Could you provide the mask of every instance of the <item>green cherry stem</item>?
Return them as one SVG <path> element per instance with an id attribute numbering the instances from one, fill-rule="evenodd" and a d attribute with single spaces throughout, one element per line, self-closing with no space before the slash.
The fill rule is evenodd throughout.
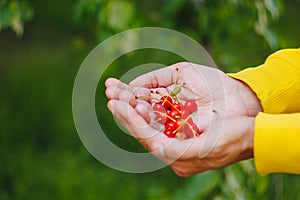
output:
<path id="1" fill-rule="evenodd" d="M 176 85 L 169 94 L 172 98 L 173 97 L 177 95 L 177 94 L 181 92 L 183 84 L 179 84 L 181 85 Z"/>

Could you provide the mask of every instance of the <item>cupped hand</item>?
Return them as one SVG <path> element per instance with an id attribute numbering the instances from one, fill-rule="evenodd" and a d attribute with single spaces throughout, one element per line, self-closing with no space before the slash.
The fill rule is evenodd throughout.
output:
<path id="1" fill-rule="evenodd" d="M 253 123 L 252 117 L 262 110 L 259 101 L 254 93 L 243 83 L 237 80 L 231 78 L 219 70 L 212 68 L 184 62 L 167 67 L 142 75 L 138 77 L 127 85 L 115 79 L 108 79 L 106 82 L 106 94 L 109 99 L 108 107 L 124 127 L 132 134 L 149 150 L 162 160 L 169 164 L 175 172 L 181 176 L 188 176 L 200 172 L 221 167 L 237 161 L 251 157 L 252 153 L 251 149 L 253 132 L 249 131 L 252 127 Z M 199 120 L 196 122 L 203 133 L 200 137 L 182 141 L 168 138 L 158 131 L 159 130 L 149 126 L 150 121 L 149 112 L 151 105 L 151 100 L 147 99 L 137 99 L 136 96 L 153 96 L 153 90 L 157 90 L 161 93 L 168 93 L 177 85 L 181 85 L 184 89 L 179 93 L 178 98 L 183 101 L 191 99 L 197 102 L 198 108 L 197 115 Z M 213 144 L 206 144 L 213 142 L 205 137 L 215 135 Z M 213 134 L 210 128 L 215 126 L 219 127 Z M 206 152 L 204 157 L 199 152 Z"/>
<path id="2" fill-rule="evenodd" d="M 125 101 L 113 99 L 109 101 L 108 106 L 119 122 L 131 133 L 151 152 L 157 157 L 169 165 L 178 176 L 187 177 L 197 173 L 203 172 L 223 167 L 236 162 L 253 157 L 253 140 L 254 118 L 250 117 L 234 117 L 223 120 L 221 119 L 217 119 L 212 122 L 212 126 L 216 125 L 219 126 L 222 124 L 221 130 L 215 131 L 205 132 L 198 137 L 185 140 L 180 140 L 172 138 L 168 138 L 163 134 L 149 125 L 143 117 L 139 114 L 135 108 Z M 207 144 L 209 141 L 206 136 L 209 134 L 220 136 L 213 143 Z M 205 157 L 201 158 L 201 152 L 205 152 L 209 149 L 209 153 Z"/>

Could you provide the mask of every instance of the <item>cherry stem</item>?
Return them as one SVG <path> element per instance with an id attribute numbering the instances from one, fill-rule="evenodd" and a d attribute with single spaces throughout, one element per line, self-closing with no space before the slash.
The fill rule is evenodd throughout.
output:
<path id="1" fill-rule="evenodd" d="M 169 92 L 169 95 L 173 97 L 177 95 L 177 94 L 181 92 L 183 84 L 178 84 L 180 85 L 174 85 L 176 86 L 172 89 L 173 90 Z"/>
<path id="2" fill-rule="evenodd" d="M 177 112 L 181 113 L 181 111 L 176 108 L 173 104 L 173 102 L 168 101 L 168 100 L 166 97 L 163 103 L 163 104 L 167 102 L 168 103 L 173 107 L 171 108 L 174 108 Z M 160 93 L 157 91 L 156 90 L 156 94 L 159 94 L 161 96 L 167 96 Z M 178 102 L 177 96 L 175 100 L 176 102 L 177 104 Z M 169 94 L 168 96 L 172 98 Z"/>
<path id="3" fill-rule="evenodd" d="M 192 126 L 188 123 L 188 119 L 192 116 L 190 114 L 186 119 L 182 120 L 182 122 L 179 127 L 174 130 L 173 133 L 175 133 L 181 128 L 182 128 L 183 125 L 188 124 L 192 130 L 193 130 Z"/>
<path id="4" fill-rule="evenodd" d="M 156 91 L 156 94 L 160 95 L 161 97 L 166 96 L 173 98 L 170 94 L 166 95 L 159 93 L 161 92 Z M 174 97 L 177 104 L 178 103 L 178 99 L 175 95 Z M 166 100 L 166 101 L 171 104 L 173 103 Z M 178 111 L 178 110 L 177 109 L 177 111 Z"/>
<path id="5" fill-rule="evenodd" d="M 151 110 L 155 113 L 158 113 L 168 118 L 174 122 L 175 122 L 177 121 L 173 119 L 173 118 L 162 112 L 154 110 Z"/>
<path id="6" fill-rule="evenodd" d="M 166 95 L 161 94 L 159 91 L 155 91 L 155 93 L 160 95 L 161 97 Z"/>
<path id="7" fill-rule="evenodd" d="M 178 96 L 174 96 L 175 102 L 178 103 L 179 101 L 180 100 L 176 97 Z"/>
<path id="8" fill-rule="evenodd" d="M 154 121 L 152 122 L 155 123 L 159 121 L 163 119 L 161 118 L 159 118 Z"/>
<path id="9" fill-rule="evenodd" d="M 178 112 L 181 114 L 181 110 L 177 109 L 171 102 L 172 109 L 173 108 Z"/>
<path id="10" fill-rule="evenodd" d="M 153 121 L 151 121 L 150 125 L 149 123 L 150 126 L 154 124 L 155 124 L 163 118 L 159 118 L 157 119 Z"/>
<path id="11" fill-rule="evenodd" d="M 136 99 L 151 99 L 155 100 L 160 101 L 160 99 L 154 97 L 148 96 L 135 96 Z"/>
<path id="12" fill-rule="evenodd" d="M 194 130 L 192 126 L 189 122 L 186 122 L 189 127 L 189 129 L 190 127 L 193 133 L 194 137 L 196 137 L 197 131 Z"/>

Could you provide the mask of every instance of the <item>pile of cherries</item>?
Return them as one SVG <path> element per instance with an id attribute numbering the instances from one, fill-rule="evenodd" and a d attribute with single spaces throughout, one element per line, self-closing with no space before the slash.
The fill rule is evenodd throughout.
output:
<path id="1" fill-rule="evenodd" d="M 176 94 L 181 91 L 181 87 L 177 87 L 168 95 L 164 95 L 160 94 L 161 98 L 156 101 L 153 105 L 152 111 L 155 115 L 155 119 L 158 123 L 163 124 L 165 128 L 164 128 L 163 132 L 167 137 L 172 138 L 184 139 L 191 138 L 198 136 L 201 134 L 198 128 L 191 117 L 191 115 L 197 111 L 197 104 L 192 100 L 188 100 L 182 103 L 177 99 Z"/>

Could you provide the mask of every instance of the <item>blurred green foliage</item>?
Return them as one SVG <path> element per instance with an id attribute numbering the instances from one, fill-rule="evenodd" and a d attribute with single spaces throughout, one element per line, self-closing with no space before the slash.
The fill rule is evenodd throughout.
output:
<path id="1" fill-rule="evenodd" d="M 168 168 L 146 174 L 129 174 L 117 171 L 101 164 L 89 154 L 80 141 L 73 123 L 71 102 L 72 98 L 72 89 L 76 73 L 86 55 L 101 41 L 121 31 L 142 26 L 156 26 L 169 28 L 182 32 L 195 39 L 207 49 L 221 69 L 228 72 L 238 71 L 249 66 L 259 65 L 268 55 L 279 48 L 299 47 L 299 1 L 267 0 L 246 1 L 228 0 L 219 1 L 189 0 L 159 0 L 152 1 L 126 0 L 79 0 L 75 1 L 0 0 L 0 78 L 1 84 L 0 103 L 0 199 L 131 199 L 279 199 L 300 199 L 300 180 L 298 176 L 279 174 L 262 177 L 257 174 L 252 160 L 242 162 L 222 169 L 201 174 L 185 179 L 178 177 Z M 96 108 L 100 124 L 114 143 L 125 149 L 136 152 L 146 151 L 133 138 L 123 133 L 116 125 L 106 106 L 103 83 L 107 76 L 120 77 L 135 66 L 147 63 L 162 63 L 167 65 L 183 60 L 179 57 L 164 51 L 149 49 L 132 52 L 121 57 L 111 64 L 99 82 L 96 98 Z M 23 38 L 17 39 L 14 34 L 21 36 L 24 30 Z"/>
<path id="2" fill-rule="evenodd" d="M 25 22 L 31 19 L 33 15 L 33 11 L 29 4 L 28 5 L 27 1 L 21 0 L 1 0 L 0 3 L 0 31 L 5 28 L 10 27 L 19 37 L 22 36 L 24 29 L 24 22 Z"/>
<path id="3" fill-rule="evenodd" d="M 226 42 L 230 42 L 225 46 L 230 46 L 237 44 L 236 48 L 241 48 L 241 44 L 248 47 L 254 46 L 253 42 L 260 42 L 264 44 L 264 49 L 268 47 L 272 50 L 278 49 L 279 45 L 275 33 L 269 28 L 269 24 L 277 20 L 284 9 L 283 2 L 279 0 L 253 1 L 244 1 L 228 0 L 224 1 L 178 0 L 171 1 L 167 0 L 147 2 L 137 0 L 129 1 L 85 0 L 78 0 L 75 8 L 74 19 L 77 24 L 84 26 L 101 41 L 111 35 L 126 29 L 144 26 L 156 26 L 175 29 L 176 28 L 182 32 L 187 34 L 210 50 L 210 45 L 215 45 Z M 225 64 L 234 64 L 227 60 L 226 57 L 231 57 L 233 53 L 240 53 L 240 50 L 226 54 L 228 47 L 220 48 L 220 52 L 215 53 L 220 54 L 221 58 L 216 59 Z M 249 51 L 244 53 L 250 54 L 252 52 Z M 242 57 L 247 55 L 238 55 Z"/>

